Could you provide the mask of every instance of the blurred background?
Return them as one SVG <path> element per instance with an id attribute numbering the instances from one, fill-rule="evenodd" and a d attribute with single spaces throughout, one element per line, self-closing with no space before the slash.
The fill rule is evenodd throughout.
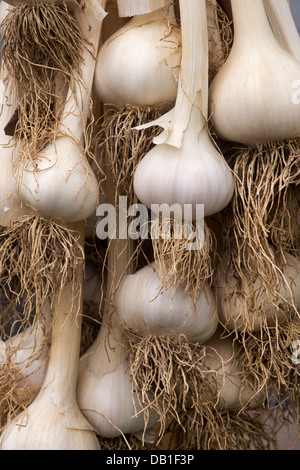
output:
<path id="1" fill-rule="evenodd" d="M 298 30 L 300 33 L 300 0 L 290 0 L 290 3 L 294 18 L 297 25 Z"/>

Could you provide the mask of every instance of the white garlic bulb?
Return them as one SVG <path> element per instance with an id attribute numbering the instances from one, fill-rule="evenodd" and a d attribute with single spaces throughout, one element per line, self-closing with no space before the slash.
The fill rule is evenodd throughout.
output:
<path id="1" fill-rule="evenodd" d="M 164 128 L 164 132 L 154 139 L 155 146 L 149 151 L 138 165 L 134 175 L 134 189 L 137 196 L 140 201 L 155 212 L 154 205 L 168 204 L 170 206 L 177 203 L 184 210 L 185 205 L 191 206 L 193 219 L 197 219 L 197 205 L 204 205 L 204 216 L 212 215 L 220 211 L 229 204 L 234 192 L 234 183 L 232 173 L 223 156 L 213 143 L 207 128 L 208 88 L 208 43 L 206 3 L 201 0 L 198 4 L 187 3 L 185 8 L 181 7 L 182 51 L 182 58 L 180 72 L 180 78 L 175 106 L 173 110 L 155 122 Z"/>
<path id="2" fill-rule="evenodd" d="M 175 100 L 177 88 L 178 68 L 180 62 L 179 33 L 175 28 L 176 22 L 172 5 L 164 9 L 160 9 L 150 13 L 133 17 L 128 23 L 106 40 L 100 48 L 97 59 L 94 82 L 95 90 L 98 96 L 103 102 L 112 104 L 121 107 L 125 105 L 164 106 L 171 107 Z"/>
<path id="3" fill-rule="evenodd" d="M 232 0 L 232 6 L 234 29 L 234 41 L 229 57 L 213 81 L 210 88 L 210 110 L 215 131 L 221 139 L 251 145 L 280 141 L 297 137 L 299 133 L 300 115 L 300 107 L 293 102 L 294 83 L 300 78 L 300 63 L 282 47 L 276 39 L 271 29 L 264 7 L 263 0 Z"/>
<path id="4" fill-rule="evenodd" d="M 191 297 L 182 286 L 161 289 L 161 283 L 153 264 L 144 267 L 132 275 L 124 276 L 115 294 L 114 301 L 120 319 L 128 327 L 143 336 L 152 335 L 172 336 L 177 337 L 184 334 L 190 342 L 205 343 L 215 332 L 218 325 L 218 320 L 215 297 L 209 285 L 205 283 L 195 306 Z"/>
<path id="5" fill-rule="evenodd" d="M 9 361 L 15 370 L 18 370 L 18 379 L 17 386 L 20 387 L 24 386 L 29 387 L 41 387 L 44 381 L 48 364 L 50 342 L 49 344 L 49 330 L 51 319 L 51 309 L 48 300 L 44 305 L 42 317 L 38 319 L 34 319 L 33 324 L 21 332 L 13 336 L 4 342 L 2 348 L 3 362 Z"/>
<path id="6" fill-rule="evenodd" d="M 128 346 L 121 329 L 113 322 L 113 331 L 109 330 L 102 324 L 99 334 L 95 342 L 80 360 L 77 390 L 77 399 L 82 412 L 100 436 L 107 438 L 113 438 L 125 434 L 143 432 L 157 422 L 158 417 L 156 412 L 149 410 L 149 422 L 145 422 L 145 417 L 131 388 L 128 366 Z"/>

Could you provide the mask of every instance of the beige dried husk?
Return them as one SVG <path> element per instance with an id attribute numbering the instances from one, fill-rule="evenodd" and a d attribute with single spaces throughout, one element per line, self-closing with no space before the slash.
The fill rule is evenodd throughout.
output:
<path id="1" fill-rule="evenodd" d="M 13 126 L 14 134 L 24 161 L 29 161 L 52 140 L 57 130 L 62 103 L 61 98 L 61 90 L 74 87 L 74 77 L 80 77 L 81 53 L 84 43 L 84 39 L 75 19 L 64 4 L 40 1 L 38 2 L 22 2 L 11 8 L 1 25 L 2 45 L 2 60 L 12 79 L 13 88 L 16 90 L 16 94 L 18 106 L 15 113 Z"/>

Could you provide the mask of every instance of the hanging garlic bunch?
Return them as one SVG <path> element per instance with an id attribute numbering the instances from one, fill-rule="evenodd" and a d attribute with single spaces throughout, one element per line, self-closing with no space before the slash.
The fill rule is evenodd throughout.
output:
<path id="1" fill-rule="evenodd" d="M 295 248 L 295 240 L 289 228 L 283 232 L 284 227 L 291 217 L 289 201 L 299 181 L 299 127 L 300 109 L 293 101 L 293 87 L 300 71 L 299 61 L 284 49 L 276 39 L 270 26 L 263 2 L 259 0 L 248 0 L 244 2 L 232 0 L 232 9 L 235 34 L 232 50 L 226 62 L 214 80 L 210 88 L 210 107 L 214 128 L 219 138 L 229 142 L 228 158 L 235 177 L 235 193 L 232 203 L 224 214 L 224 226 L 228 228 L 225 235 L 228 253 L 238 253 L 233 261 L 236 272 L 242 277 L 242 271 L 253 268 L 260 274 L 267 288 L 272 291 L 272 285 L 277 282 L 277 269 L 273 251 L 274 246 L 278 251 L 284 242 L 283 250 L 292 252 Z M 290 19 L 284 28 L 293 30 L 294 26 L 289 27 Z"/>
<path id="2" fill-rule="evenodd" d="M 119 321 L 115 305 L 115 292 L 123 276 L 132 271 L 134 264 L 133 260 L 135 251 L 133 239 L 112 238 L 108 242 L 102 274 L 106 279 L 106 289 L 102 315 L 101 327 L 96 339 L 80 359 L 77 392 L 78 401 L 81 411 L 96 430 L 103 448 L 107 445 L 107 441 L 112 439 L 122 445 L 124 440 L 128 444 L 127 436 L 142 435 L 142 442 L 148 439 L 148 435 L 152 427 L 157 421 L 158 417 L 156 412 L 150 408 L 146 411 L 141 408 L 136 393 L 132 393 L 128 367 L 128 340 Z M 113 174 L 110 169 L 109 160 L 106 160 L 106 195 L 108 203 L 114 204 L 115 198 Z"/>
<path id="3" fill-rule="evenodd" d="M 18 117 L 16 124 L 15 138 L 19 146 L 23 161 L 28 161 L 50 141 L 57 130 L 58 117 L 54 110 L 59 92 L 56 87 L 57 81 L 61 80 L 61 88 L 74 85 L 73 77 L 75 72 L 79 70 L 81 59 L 80 55 L 84 41 L 81 31 L 72 13 L 76 2 L 28 1 L 9 1 L 12 6 L 1 25 L 2 47 L 2 59 L 11 76 L 13 85 L 16 90 L 18 107 L 17 111 Z"/>
<path id="4" fill-rule="evenodd" d="M 300 62 L 291 53 L 296 54 L 297 44 L 295 26 L 287 3 L 278 2 L 275 9 L 269 10 L 273 2 L 267 2 L 272 29 L 262 0 L 248 0 L 241 2 L 232 0 L 232 9 L 235 34 L 230 56 L 213 82 L 210 89 L 210 101 L 213 123 L 218 136 L 229 142 L 229 157 L 235 177 L 235 193 L 232 203 L 222 215 L 224 246 L 223 262 L 216 281 L 218 289 L 220 317 L 226 328 L 237 331 L 249 358 L 249 369 L 261 386 L 269 388 L 270 384 L 280 394 L 288 390 L 292 396 L 297 387 L 295 367 L 285 353 L 299 332 L 298 294 L 299 262 L 299 231 L 297 227 L 298 207 L 297 195 L 299 180 L 299 107 L 292 101 L 293 85 L 300 73 Z M 276 13 L 276 22 L 270 12 Z M 279 28 L 279 10 L 281 15 Z"/>
<path id="5" fill-rule="evenodd" d="M 156 260 L 165 277 L 162 281 L 166 283 L 173 282 L 174 285 L 185 284 L 188 278 L 198 281 L 189 291 L 195 293 L 200 289 L 203 282 L 210 278 L 212 271 L 212 255 L 214 251 L 214 238 L 204 222 L 204 218 L 217 213 L 227 206 L 233 196 L 234 186 L 232 173 L 222 155 L 216 147 L 210 136 L 207 125 L 208 89 L 208 48 L 206 3 L 200 2 L 199 6 L 192 3 L 190 7 L 181 5 L 182 55 L 180 79 L 175 107 L 161 118 L 147 125 L 159 125 L 165 129 L 154 141 L 155 147 L 149 151 L 138 165 L 134 175 L 134 188 L 138 199 L 154 212 L 162 210 L 164 204 L 176 212 L 170 223 L 174 231 L 172 237 L 155 236 L 154 251 L 157 252 Z M 191 222 L 193 235 L 191 239 L 182 232 L 179 245 L 174 243 L 176 226 L 184 227 L 183 220 Z M 198 230 L 200 230 L 201 246 L 191 251 L 183 270 L 184 259 L 187 254 L 187 241 L 193 241 Z M 164 232 L 165 226 L 156 230 Z M 159 223 L 159 211 L 156 215 Z M 178 271 L 183 276 L 177 276 Z"/>
<path id="6" fill-rule="evenodd" d="M 82 310 L 82 287 L 83 265 L 78 264 L 75 279 L 54 297 L 52 319 L 52 334 L 50 356 L 46 375 L 39 393 L 32 403 L 19 415 L 9 423 L 0 438 L 0 445 L 2 450 L 99 450 L 100 446 L 93 428 L 80 412 L 76 397 L 76 387 L 78 372 L 78 364 L 81 332 Z M 82 221 L 72 228 L 78 231 L 81 246 L 84 240 L 84 230 Z"/>
<path id="7" fill-rule="evenodd" d="M 184 408 L 188 396 L 193 401 L 200 392 L 199 377 L 199 364 L 202 352 L 199 346 L 214 334 L 218 325 L 215 297 L 208 283 L 204 284 L 196 304 L 182 286 L 162 290 L 159 279 L 153 263 L 144 267 L 133 274 L 129 274 L 123 277 L 114 296 L 114 302 L 119 318 L 129 337 L 131 349 L 129 361 L 132 388 L 137 392 L 141 404 L 146 407 L 150 406 L 156 409 L 160 417 L 160 433 L 163 434 L 166 422 L 170 416 L 177 416 L 177 411 L 179 406 Z"/>

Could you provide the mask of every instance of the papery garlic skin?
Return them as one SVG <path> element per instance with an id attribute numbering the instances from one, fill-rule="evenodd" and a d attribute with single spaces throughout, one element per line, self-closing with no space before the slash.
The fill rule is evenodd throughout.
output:
<path id="1" fill-rule="evenodd" d="M 193 219 L 197 219 L 197 205 L 204 204 L 204 217 L 215 214 L 225 208 L 232 198 L 234 190 L 234 183 L 232 173 L 226 162 L 211 141 L 205 129 L 192 139 L 189 130 L 185 133 L 181 147 L 177 148 L 167 144 L 159 144 L 152 148 L 140 162 L 134 174 L 134 190 L 139 200 L 149 208 L 157 204 L 180 205 L 184 215 L 184 205 L 191 205 Z"/>
<path id="2" fill-rule="evenodd" d="M 164 115 L 158 123 L 164 130 L 153 143 L 157 144 L 149 151 L 138 165 L 134 175 L 134 190 L 139 200 L 149 208 L 155 204 L 179 204 L 184 211 L 184 205 L 192 205 L 192 219 L 197 220 L 197 205 L 204 205 L 204 216 L 212 215 L 220 211 L 227 206 L 234 193 L 234 182 L 232 173 L 223 156 L 214 145 L 208 131 L 207 125 L 208 97 L 208 35 L 206 2 L 201 0 L 197 3 L 193 2 L 189 3 L 187 9 L 182 8 L 181 15 L 182 47 L 182 57 L 180 69 L 180 76 L 175 105 L 172 111 Z"/>
<path id="3" fill-rule="evenodd" d="M 252 409 L 261 405 L 264 398 L 263 392 L 255 390 L 242 376 L 242 371 L 239 366 L 238 355 L 238 351 L 233 338 L 229 337 L 221 337 L 218 331 L 215 336 L 206 342 L 207 351 L 204 361 L 204 370 L 210 370 L 207 374 L 207 380 L 210 377 L 216 388 L 216 397 L 217 395 L 216 407 L 221 410 L 232 411 L 236 411 L 240 410 L 245 406 Z"/>
<path id="4" fill-rule="evenodd" d="M 127 354 L 125 350 L 121 347 L 117 347 L 117 353 L 112 351 L 108 351 L 108 357 L 116 354 L 117 358 L 117 364 L 113 365 L 106 370 L 105 362 L 110 360 L 105 357 L 106 352 L 103 348 L 103 355 L 97 354 L 98 359 L 103 357 L 103 365 L 98 363 L 93 366 L 93 361 L 89 361 L 88 352 L 85 358 L 81 358 L 79 377 L 77 391 L 77 399 L 81 410 L 84 415 L 93 426 L 101 437 L 108 438 L 118 437 L 122 434 L 129 434 L 142 431 L 143 432 L 145 428 L 145 419 L 136 399 L 132 393 L 129 375 Z M 150 427 L 157 422 L 158 417 L 156 413 L 150 410 L 150 419 L 146 427 Z"/>
<path id="5" fill-rule="evenodd" d="M 179 337 L 182 333 L 192 342 L 203 343 L 215 334 L 218 324 L 218 320 L 215 297 L 209 285 L 205 283 L 195 306 L 190 295 L 186 293 L 183 286 L 161 289 L 161 282 L 152 264 L 141 269 L 132 275 L 124 276 L 115 294 L 114 301 L 120 319 L 128 327 L 142 335 L 155 335 Z"/>
<path id="6" fill-rule="evenodd" d="M 225 277 L 226 267 L 226 263 L 220 265 L 216 274 L 216 291 L 218 307 L 218 311 L 220 322 L 229 330 L 257 332 L 261 330 L 262 325 L 266 323 L 271 326 L 274 325 L 284 319 L 284 313 L 274 306 L 281 303 L 281 298 L 293 305 L 300 310 L 300 264 L 298 259 L 290 254 L 286 254 L 287 264 L 280 267 L 283 274 L 277 294 L 277 298 L 272 299 L 275 305 L 269 300 L 264 300 L 265 290 L 262 286 L 260 280 L 256 278 L 255 283 L 249 276 L 249 286 L 231 277 L 228 284 Z M 249 298 L 252 303 L 251 308 L 255 307 L 255 311 L 251 312 L 249 305 Z"/>
<path id="7" fill-rule="evenodd" d="M 134 17 L 122 28 L 114 34 L 101 46 L 97 58 L 94 85 L 97 95 L 103 102 L 112 104 L 121 107 L 125 105 L 136 105 L 156 107 L 161 106 L 171 107 L 176 97 L 177 87 L 178 69 L 180 62 L 179 34 L 172 27 L 172 20 L 167 16 L 168 8 L 144 15 Z"/>
<path id="8" fill-rule="evenodd" d="M 100 446 L 95 433 L 87 421 L 86 422 L 78 409 L 77 413 L 75 402 L 70 395 L 70 411 L 60 407 L 60 403 L 56 402 L 55 398 L 57 395 L 49 383 L 48 389 L 43 390 L 27 409 L 24 413 L 14 419 L 8 429 L 4 431 L 0 439 L 0 450 L 100 450 Z M 27 431 L 27 426 L 30 431 Z"/>
<path id="9" fill-rule="evenodd" d="M 262 0 L 233 0 L 232 5 L 235 31 L 233 47 L 227 60 L 213 81 L 210 88 L 210 111 L 215 132 L 220 139 L 251 145 L 280 141 L 299 136 L 300 106 L 293 101 L 294 86 L 300 75 L 300 63 L 282 48 L 275 38 L 270 27 L 264 8 Z"/>
<path id="10" fill-rule="evenodd" d="M 62 137 L 47 147 L 34 162 L 35 166 L 28 165 L 19 180 L 21 185 L 20 193 L 22 198 L 42 216 L 46 218 L 53 218 L 57 217 L 62 219 L 67 223 L 75 222 L 86 219 L 95 212 L 98 203 L 99 187 L 96 177 L 94 173 L 87 162 L 81 161 L 84 159 L 78 144 L 68 137 Z"/>

